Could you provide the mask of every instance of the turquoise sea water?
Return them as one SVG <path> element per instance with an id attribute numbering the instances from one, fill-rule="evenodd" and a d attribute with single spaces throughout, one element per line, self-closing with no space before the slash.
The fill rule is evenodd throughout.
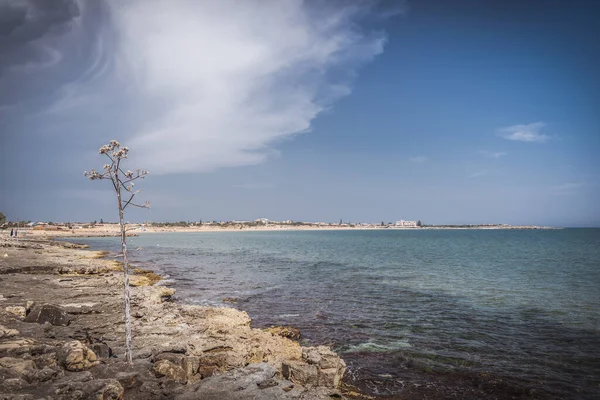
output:
<path id="1" fill-rule="evenodd" d="M 560 230 L 413 230 L 179 233 L 145 234 L 129 239 L 129 248 L 141 247 L 133 256 L 138 265 L 148 265 L 170 277 L 182 302 L 222 306 L 221 298 L 232 297 L 239 299 L 236 307 L 248 311 L 255 326 L 290 325 L 300 329 L 307 344 L 330 344 L 349 362 L 349 380 L 372 394 L 385 395 L 401 394 L 417 385 L 470 386 L 497 398 L 600 398 L 600 229 L 566 229 Z M 114 238 L 79 239 L 95 248 L 118 251 L 120 243 Z M 459 398 L 469 391 L 449 390 Z"/>

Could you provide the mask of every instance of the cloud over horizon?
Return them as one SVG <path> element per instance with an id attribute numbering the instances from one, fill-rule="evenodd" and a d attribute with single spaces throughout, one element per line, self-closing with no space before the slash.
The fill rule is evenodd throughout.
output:
<path id="1" fill-rule="evenodd" d="M 380 32 L 361 27 L 362 22 L 374 16 L 373 3 L 316 2 L 299 0 L 254 2 L 172 0 L 83 2 L 67 0 L 53 0 L 46 3 L 30 1 L 0 5 L 4 30 L 0 34 L 6 60 L 0 59 L 0 88 L 21 96 L 0 96 L 0 106 L 11 107 L 37 102 L 37 110 L 32 113 L 40 125 L 67 124 L 69 131 L 86 131 L 98 138 L 98 145 L 114 137 L 131 147 L 137 163 L 155 174 L 211 171 L 219 168 L 258 164 L 277 152 L 276 142 L 310 130 L 311 122 L 338 99 L 349 94 L 358 68 L 383 51 L 385 36 Z M 15 39 L 14 33 L 32 32 Z M 36 22 L 31 16 L 40 16 Z"/>

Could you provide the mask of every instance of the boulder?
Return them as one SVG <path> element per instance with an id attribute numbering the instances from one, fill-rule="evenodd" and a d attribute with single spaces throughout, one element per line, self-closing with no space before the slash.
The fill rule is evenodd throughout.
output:
<path id="1" fill-rule="evenodd" d="M 50 304 L 44 304 L 42 305 L 35 305 L 25 319 L 25 322 L 34 322 L 38 323 L 43 324 L 47 322 L 52 325 L 61 326 L 68 326 L 70 322 L 70 317 L 65 309 L 59 306 L 54 305 Z"/>
<path id="2" fill-rule="evenodd" d="M 95 353 L 98 358 L 111 358 L 113 353 L 112 350 L 107 344 L 103 343 L 94 343 L 88 346 Z"/>
<path id="3" fill-rule="evenodd" d="M 315 347 L 304 347 L 302 350 L 302 359 L 311 364 L 317 365 L 321 369 L 339 368 L 343 362 L 339 356 L 326 346 L 317 346 Z"/>
<path id="4" fill-rule="evenodd" d="M 170 380 L 183 384 L 187 383 L 187 375 L 183 368 L 166 359 L 158 360 L 154 365 L 154 370 L 155 374 L 159 377 L 163 376 Z"/>
<path id="5" fill-rule="evenodd" d="M 155 361 L 167 360 L 176 365 L 182 368 L 185 372 L 188 379 L 191 378 L 198 373 L 199 365 L 199 358 L 192 356 L 187 356 L 182 354 L 170 353 L 162 353 L 155 356 Z"/>
<path id="6" fill-rule="evenodd" d="M 59 364 L 69 371 L 80 371 L 99 364 L 95 353 L 80 342 L 78 341 L 72 341 L 64 344 L 61 349 L 57 353 L 57 359 Z"/>
<path id="7" fill-rule="evenodd" d="M 284 378 L 296 384 L 304 386 L 318 386 L 318 369 L 316 365 L 312 365 L 299 361 L 286 361 L 282 363 L 282 374 Z"/>
<path id="8" fill-rule="evenodd" d="M 346 365 L 343 360 L 326 346 L 318 346 L 316 347 L 308 347 L 302 349 L 302 361 L 287 361 L 282 364 L 282 375 L 287 379 L 294 383 L 302 385 L 321 386 L 331 388 L 337 388 L 346 370 Z"/>

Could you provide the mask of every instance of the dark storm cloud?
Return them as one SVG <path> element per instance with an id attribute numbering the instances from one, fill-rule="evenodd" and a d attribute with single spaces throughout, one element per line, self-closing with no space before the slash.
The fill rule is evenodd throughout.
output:
<path id="1" fill-rule="evenodd" d="M 80 8 L 74 0 L 30 0 L 26 1 L 2 0 L 0 4 L 0 75 L 7 68 L 20 65 L 35 64 L 41 64 L 52 62 L 57 55 L 35 42 L 47 35 L 59 35 L 68 31 L 72 21 L 80 15 Z"/>
<path id="2" fill-rule="evenodd" d="M 66 84 L 79 79 L 96 66 L 102 66 L 102 60 L 105 54 L 100 50 L 108 47 L 106 43 L 101 43 L 109 34 L 100 34 L 107 22 L 108 12 L 104 1 L 79 2 L 75 0 L 0 0 L 0 107 L 20 104 L 32 110 L 38 109 L 53 101 L 52 96 Z"/>

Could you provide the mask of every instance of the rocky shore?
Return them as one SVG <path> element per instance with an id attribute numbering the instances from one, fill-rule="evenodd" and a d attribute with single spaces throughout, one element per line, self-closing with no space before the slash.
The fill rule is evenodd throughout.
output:
<path id="1" fill-rule="evenodd" d="M 0 239 L 0 399 L 206 399 L 319 399 L 344 398 L 338 387 L 346 368 L 344 361 L 327 347 L 302 347 L 290 338 L 296 333 L 289 329 L 258 330 L 251 327 L 251 320 L 245 312 L 229 308 L 214 308 L 179 304 L 170 300 L 176 290 L 160 285 L 160 278 L 150 271 L 138 270 L 131 280 L 134 359 L 133 365 L 126 364 L 124 354 L 124 327 L 122 311 L 122 266 L 117 262 L 105 259 L 102 252 L 82 250 L 83 246 L 32 238 L 19 241 Z"/>

